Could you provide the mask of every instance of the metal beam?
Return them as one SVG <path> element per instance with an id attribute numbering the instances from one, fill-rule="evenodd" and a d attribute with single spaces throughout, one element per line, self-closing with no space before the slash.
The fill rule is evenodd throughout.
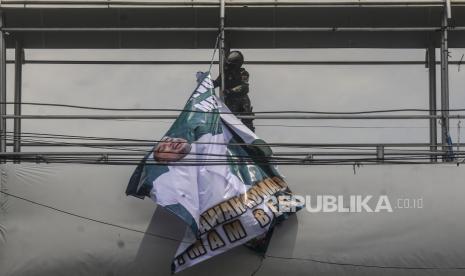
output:
<path id="1" fill-rule="evenodd" d="M 435 27 L 225 27 L 225 30 L 230 31 L 255 32 L 429 32 L 440 31 L 441 28 Z M 453 30 L 463 30 L 459 28 L 455 29 Z"/>
<path id="2" fill-rule="evenodd" d="M 441 41 L 441 108 L 442 112 L 441 127 L 441 143 L 446 146 L 449 133 L 449 86 L 448 61 L 449 57 L 448 42 L 448 24 L 447 9 L 444 5 L 442 20 Z M 447 146 L 443 147 L 443 151 L 447 151 Z"/>
<path id="3" fill-rule="evenodd" d="M 4 27 L 0 30 L 7 32 L 217 32 L 219 28 L 207 27 Z M 224 27 L 225 31 L 259 32 L 434 32 L 441 31 L 442 27 Z M 465 26 L 459 26 L 449 27 L 446 28 L 450 31 L 465 31 Z"/>
<path id="4" fill-rule="evenodd" d="M 197 27 L 18 27 L 6 28 L 8 27 L 0 29 L 6 32 L 217 32 L 219 28 Z"/>
<path id="5" fill-rule="evenodd" d="M 225 72 L 224 68 L 225 62 L 225 4 L 224 0 L 220 0 L 220 25 L 219 52 L 219 69 L 221 80 L 219 92 L 220 100 L 224 101 L 225 78 Z"/>
<path id="6" fill-rule="evenodd" d="M 451 19 L 452 17 L 451 2 L 451 0 L 443 0 L 445 1 L 446 9 L 446 14 L 448 19 Z"/>
<path id="7" fill-rule="evenodd" d="M 9 27 L 11 28 L 6 27 L 1 29 L 7 32 L 217 32 L 219 28 L 201 27 Z M 432 32 L 441 31 L 441 27 L 225 27 L 224 30 L 229 31 L 258 32 Z M 451 31 L 465 31 L 465 27 L 464 26 L 450 28 Z"/>
<path id="8" fill-rule="evenodd" d="M 385 147 L 398 148 L 428 148 L 432 145 L 428 143 L 267 143 L 266 146 L 279 147 L 296 147 L 300 148 L 307 147 L 313 148 L 342 149 L 346 149 L 353 150 L 350 148 L 375 148 L 381 145 Z M 92 147 L 96 148 L 101 147 L 148 147 L 153 146 L 156 141 L 155 140 L 150 142 L 140 142 L 136 141 L 132 142 L 62 142 L 54 141 L 32 142 L 22 142 L 22 147 Z M 459 147 L 464 147 L 465 143 L 460 143 Z M 387 148 L 385 151 L 389 151 Z"/>
<path id="9" fill-rule="evenodd" d="M 46 60 L 43 59 L 39 60 L 23 60 L 23 64 L 45 64 L 68 65 L 115 65 L 209 65 L 211 61 L 191 60 Z M 377 60 L 363 61 L 359 60 L 347 61 L 323 61 L 281 60 L 267 60 L 259 61 L 261 60 L 254 61 L 249 60 L 244 62 L 244 64 L 249 65 L 427 65 L 427 61 L 407 61 L 395 60 L 389 61 Z M 464 65 L 464 61 L 449 61 L 449 65 Z M 14 64 L 15 60 L 7 60 L 7 64 Z M 214 61 L 213 64 L 219 64 L 219 61 Z M 440 65 L 440 60 L 435 63 Z"/>
<path id="10" fill-rule="evenodd" d="M 384 160 L 385 155 L 389 155 L 389 153 L 387 154 L 385 153 L 385 149 L 384 145 L 378 145 L 376 148 L 376 156 L 379 162 L 383 162 Z"/>
<path id="11" fill-rule="evenodd" d="M 439 119 L 465 119 L 465 115 L 447 115 L 445 118 L 444 115 L 434 115 L 436 116 L 428 115 L 263 115 L 260 114 L 256 115 L 237 115 L 236 117 L 240 119 L 284 119 L 295 120 L 293 119 L 302 120 L 358 120 L 362 119 L 375 120 L 406 120 Z M 57 119 L 59 120 L 64 119 L 68 120 L 73 119 L 111 120 L 138 119 L 175 119 L 180 115 L 23 115 L 19 116 L 13 115 L 5 115 L 4 118 L 9 119 L 21 118 L 22 119 L 44 119 L 53 120 Z"/>
<path id="12" fill-rule="evenodd" d="M 366 150 L 362 151 L 343 151 L 333 152 L 327 151 L 283 152 L 274 152 L 272 156 L 306 156 L 310 154 L 314 156 L 362 156 L 367 155 L 376 156 L 381 161 L 387 156 L 398 156 L 402 155 L 406 156 L 419 155 L 423 155 L 427 156 L 434 155 L 440 155 L 445 153 L 439 152 L 433 153 L 423 150 L 402 151 L 396 150 L 384 152 L 384 148 L 381 144 L 377 150 L 369 151 Z M 73 152 L 65 152 L 36 151 L 32 152 L 14 152 L 0 153 L 0 156 L 18 157 L 25 156 L 35 156 L 39 155 L 44 156 L 63 156 L 67 157 L 74 156 L 99 156 L 103 155 L 112 156 L 142 156 L 147 155 L 145 151 L 134 152 L 122 151 L 110 151 L 88 152 L 83 152 L 79 151 Z M 465 151 L 461 151 L 459 154 L 464 155 Z M 226 156 L 219 155 L 218 154 L 218 158 Z"/>
<path id="13" fill-rule="evenodd" d="M 432 43 L 427 51 L 428 58 L 427 59 L 427 63 L 429 71 L 429 106 L 430 112 L 428 113 L 432 116 L 437 116 L 436 108 L 437 110 L 436 97 L 437 97 L 436 92 L 436 58 L 435 51 L 436 49 Z M 431 118 L 429 124 L 429 128 L 430 132 L 429 134 L 430 148 L 431 152 L 437 152 L 437 119 Z M 437 161 L 436 156 L 432 156 L 431 162 Z"/>
<path id="14" fill-rule="evenodd" d="M 6 103 L 5 105 L 6 99 L 6 45 L 5 32 L 0 31 L 0 152 L 6 152 L 6 117 L 5 119 L 6 111 Z M 0 28 L 4 27 L 4 15 L 2 11 L 0 11 Z"/>
<path id="15" fill-rule="evenodd" d="M 15 54 L 15 85 L 14 90 L 15 88 L 14 97 L 14 116 L 21 116 L 22 88 L 22 73 L 23 53 L 23 49 L 20 41 L 16 41 Z M 21 118 L 19 117 L 14 119 L 14 141 L 13 152 L 21 152 Z"/>
<path id="16" fill-rule="evenodd" d="M 228 7 L 276 7 L 287 7 L 291 6 L 306 7 L 363 7 L 367 6 L 386 7 L 439 7 L 444 5 L 444 0 L 416 1 L 403 0 L 403 1 L 321 1 L 227 1 L 226 6 Z M 100 6 L 108 8 L 121 6 L 142 7 L 218 7 L 217 3 L 209 1 L 186 1 L 182 2 L 164 1 L 135 1 L 113 0 L 109 1 L 101 0 L 75 0 L 71 1 L 61 0 L 2 0 L 2 6 L 15 5 L 22 5 L 26 8 L 28 4 L 37 7 L 51 5 L 55 7 L 58 5 L 67 7 L 78 6 Z M 454 0 L 451 5 L 457 6 L 465 4 L 465 2 L 460 0 Z"/>
<path id="17" fill-rule="evenodd" d="M 396 152 L 394 151 L 380 157 L 376 152 L 359 151 L 357 152 L 323 152 L 297 153 L 277 153 L 266 162 L 275 164 L 288 165 L 328 165 L 361 163 L 366 164 L 401 163 L 406 164 L 411 163 L 420 164 L 432 164 L 429 162 L 423 161 L 438 153 L 433 153 L 429 151 Z M 136 153 L 114 152 L 91 152 L 87 153 L 77 152 L 64 152 L 60 153 L 52 152 L 25 152 L 17 153 L 9 152 L 7 153 L 0 153 L 0 159 L 2 162 L 13 161 L 20 159 L 24 162 L 44 163 L 78 163 L 99 164 L 130 165 L 140 163 L 140 158 L 147 153 L 143 152 Z M 187 159 L 175 164 L 180 166 L 211 165 L 226 165 L 230 164 L 230 160 L 225 156 L 219 156 L 213 159 L 204 159 L 203 161 L 198 159 Z M 238 163 L 245 163 L 252 162 L 252 160 L 238 160 Z M 463 156 L 465 152 L 461 151 L 456 154 Z M 319 155 L 322 158 L 314 158 Z M 307 158 L 311 155 L 311 159 Z"/>

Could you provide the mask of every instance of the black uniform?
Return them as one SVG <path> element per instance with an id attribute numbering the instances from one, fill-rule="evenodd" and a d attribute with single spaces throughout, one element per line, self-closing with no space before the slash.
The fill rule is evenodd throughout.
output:
<path id="1" fill-rule="evenodd" d="M 248 95 L 249 89 L 249 74 L 244 68 L 240 67 L 229 66 L 225 66 L 225 82 L 224 99 L 225 103 L 232 112 L 236 115 L 253 115 L 251 103 L 250 99 Z M 253 119 L 240 119 L 250 130 L 254 131 L 255 129 L 253 125 Z M 221 84 L 221 77 L 219 77 L 213 82 L 215 87 L 219 87 Z"/>

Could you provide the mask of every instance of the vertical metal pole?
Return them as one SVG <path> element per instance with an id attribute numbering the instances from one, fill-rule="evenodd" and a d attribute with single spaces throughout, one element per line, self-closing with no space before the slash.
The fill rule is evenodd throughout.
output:
<path id="1" fill-rule="evenodd" d="M 449 52 L 448 49 L 448 26 L 447 9 L 445 6 L 444 8 L 442 20 L 441 43 L 441 109 L 442 119 L 441 128 L 442 126 L 441 137 L 442 149 L 447 152 L 448 148 L 447 143 L 447 138 L 449 134 L 449 118 L 447 117 L 449 114 L 449 86 L 448 63 Z"/>
<path id="2" fill-rule="evenodd" d="M 225 2 L 224 0 L 220 0 L 220 37 L 219 44 L 220 42 L 219 49 L 219 71 L 221 78 L 220 91 L 219 95 L 221 100 L 224 101 L 225 78 L 224 70 L 225 56 L 225 34 L 224 30 L 225 22 Z"/>
<path id="3" fill-rule="evenodd" d="M 451 1 L 449 0 L 445 0 L 446 15 L 448 19 L 451 19 L 452 15 L 451 6 Z"/>
<path id="4" fill-rule="evenodd" d="M 429 71 L 429 107 L 430 111 L 429 113 L 432 117 L 437 115 L 436 108 L 437 110 L 436 97 L 436 57 L 435 52 L 436 48 L 432 42 L 428 49 L 428 58 L 427 62 Z M 430 136 L 429 134 L 430 152 L 437 152 L 437 122 L 435 118 L 431 118 L 429 124 Z M 431 156 L 431 161 L 436 162 L 438 157 L 435 156 Z"/>
<path id="5" fill-rule="evenodd" d="M 14 97 L 14 115 L 19 116 L 21 115 L 22 87 L 22 74 L 23 54 L 23 50 L 21 42 L 16 41 L 15 50 L 15 85 L 14 90 L 15 88 Z M 21 152 L 21 118 L 14 118 L 14 137 L 13 152 Z M 19 163 L 18 160 L 14 162 Z"/>
<path id="6" fill-rule="evenodd" d="M 4 116 L 6 115 L 6 103 L 5 105 L 6 99 L 6 47 L 5 32 L 0 31 L 0 152 L 6 152 L 6 120 Z M 0 28 L 4 28 L 4 14 L 0 11 Z"/>
<path id="7" fill-rule="evenodd" d="M 379 162 L 383 162 L 384 160 L 384 145 L 377 145 L 376 148 L 376 153 L 378 161 Z"/>

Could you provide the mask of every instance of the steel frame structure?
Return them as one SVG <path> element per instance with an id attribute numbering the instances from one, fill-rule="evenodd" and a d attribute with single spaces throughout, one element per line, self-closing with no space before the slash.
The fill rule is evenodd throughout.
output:
<path id="1" fill-rule="evenodd" d="M 36 27 L 7 27 L 4 22 L 4 13 L 0 12 L 0 158 L 28 156 L 47 156 L 66 155 L 66 153 L 50 153 L 46 152 L 22 153 L 21 146 L 45 146 L 39 143 L 26 143 L 21 141 L 21 121 L 26 119 L 173 119 L 177 115 L 21 115 L 21 102 L 22 64 L 28 63 L 81 64 L 197 64 L 203 62 L 193 61 L 176 62 L 162 61 L 43 61 L 24 60 L 22 41 L 17 41 L 15 47 L 15 61 L 6 60 L 6 36 L 11 33 L 58 32 L 70 33 L 75 32 L 182 32 L 220 32 L 219 40 L 220 56 L 219 64 L 221 74 L 224 74 L 223 67 L 224 62 L 225 32 L 319 32 L 324 33 L 347 32 L 413 32 L 440 33 L 441 103 L 441 114 L 437 115 L 436 92 L 436 59 L 435 55 L 436 43 L 432 40 L 427 49 L 427 61 L 351 61 L 320 61 L 316 62 L 308 61 L 255 61 L 248 64 L 360 64 L 364 65 L 377 64 L 426 64 L 429 69 L 429 115 L 270 115 L 238 116 L 242 118 L 269 119 L 339 120 L 351 119 L 416 119 L 429 120 L 429 144 L 412 143 L 407 145 L 414 147 L 429 147 L 428 151 L 420 152 L 431 157 L 431 162 L 436 162 L 438 156 L 443 156 L 449 148 L 447 141 L 449 134 L 449 119 L 464 119 L 465 115 L 449 115 L 449 76 L 448 69 L 450 64 L 461 64 L 461 61 L 449 62 L 448 36 L 450 32 L 458 32 L 465 31 L 465 26 L 450 26 L 449 21 L 452 16 L 452 6 L 450 0 L 420 1 L 387 1 L 365 2 L 357 5 L 350 1 L 323 2 L 319 3 L 287 2 L 277 2 L 272 4 L 255 1 L 239 1 L 227 3 L 223 0 L 219 0 L 219 4 L 208 1 L 198 1 L 192 2 L 191 6 L 206 6 L 219 7 L 219 28 L 201 27 Z M 441 26 L 415 27 L 254 27 L 234 27 L 225 25 L 226 7 L 243 7 L 244 5 L 251 6 L 263 6 L 282 7 L 311 5 L 316 6 L 369 6 L 392 7 L 404 6 L 408 7 L 425 6 L 441 7 L 443 11 L 442 15 Z M 13 115 L 6 113 L 6 63 L 14 63 L 15 69 L 15 77 L 14 96 L 15 102 Z M 65 1 L 29 0 L 6 0 L 1 3 L 0 9 L 8 5 L 57 5 L 69 3 Z M 393 155 L 386 147 L 402 147 L 407 144 L 365 144 L 357 146 L 367 146 L 375 148 L 374 156 L 382 161 L 386 155 Z M 151 2 L 144 2 L 106 1 L 81 1 L 85 5 L 146 6 Z M 12 144 L 8 144 L 6 138 L 6 122 L 12 118 L 14 122 L 14 139 Z M 441 119 L 441 144 L 438 143 L 436 120 Z M 172 2 L 156 2 L 160 6 L 177 7 Z M 465 5 L 465 1 L 454 1 L 454 6 Z M 7 152 L 7 145 L 13 145 L 13 153 Z M 116 143 L 99 143 L 103 145 L 111 145 Z M 224 86 L 223 82 L 220 91 L 221 96 Z M 101 156 L 107 153 L 92 153 Z M 341 144 L 338 146 L 350 146 L 350 144 Z M 68 153 L 73 157 L 77 153 Z M 440 145 L 442 150 L 437 151 Z M 79 1 L 73 1 L 77 5 Z"/>
<path id="2" fill-rule="evenodd" d="M 441 7 L 445 5 L 444 0 L 390 0 L 360 1 L 272 1 L 265 1 L 235 0 L 233 1 L 225 1 L 228 7 L 279 7 L 302 7 L 306 6 L 319 7 L 326 7 L 324 6 L 335 7 L 353 6 L 358 7 L 370 6 L 391 7 Z M 198 6 L 203 7 L 218 7 L 220 3 L 214 0 L 170 1 L 136 1 L 114 0 L 107 1 L 105 0 L 75 0 L 71 1 L 61 0 L 3 0 L 1 4 L 5 6 L 22 7 L 27 8 L 28 6 L 47 5 L 55 7 L 65 7 L 71 5 L 92 7 L 99 6 L 106 8 L 111 7 L 129 6 L 134 7 L 183 7 L 187 6 L 194 7 Z M 461 0 L 453 0 L 453 5 L 465 5 L 465 1 Z M 450 0 L 446 5 L 450 5 Z"/>

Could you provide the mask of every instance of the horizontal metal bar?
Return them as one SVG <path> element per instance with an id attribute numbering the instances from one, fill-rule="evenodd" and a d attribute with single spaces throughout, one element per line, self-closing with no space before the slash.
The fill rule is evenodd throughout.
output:
<path id="1" fill-rule="evenodd" d="M 296 153 L 277 152 L 267 161 L 258 161 L 261 162 L 269 162 L 269 164 L 292 165 L 309 165 L 374 164 L 439 164 L 427 162 L 431 157 L 446 154 L 445 152 L 415 151 L 417 152 L 390 152 L 383 154 L 382 159 L 378 156 L 376 151 L 369 152 L 365 151 L 357 152 L 316 152 Z M 139 164 L 140 160 L 145 154 L 144 152 L 137 153 L 117 152 L 19 152 L 4 152 L 0 154 L 0 159 L 6 162 L 60 163 L 69 163 L 119 165 L 134 165 Z M 187 159 L 175 164 L 181 166 L 230 165 L 230 159 L 226 156 L 210 156 L 213 158 L 199 159 Z M 457 158 L 463 157 L 465 152 L 461 151 L 454 154 L 457 159 L 453 162 L 458 165 L 463 162 Z M 254 161 L 247 159 L 233 161 L 246 164 Z"/>
<path id="2" fill-rule="evenodd" d="M 93 60 L 25 60 L 24 64 L 56 64 L 60 65 L 67 64 L 78 64 L 109 65 L 197 65 L 210 64 L 210 61 L 194 61 L 184 60 L 186 61 L 156 60 L 151 61 L 145 60 Z M 249 65 L 424 65 L 426 61 L 245 61 L 244 64 Z M 14 60 L 8 60 L 7 63 L 13 64 Z M 218 64 L 218 62 L 214 60 L 213 64 Z M 457 60 L 456 63 L 460 63 Z"/>
<path id="3" fill-rule="evenodd" d="M 68 143 L 70 142 L 63 143 L 52 141 L 48 142 L 22 142 L 20 147 L 97 147 L 95 148 L 102 147 L 148 147 L 153 146 L 155 142 L 151 143 L 145 142 L 119 142 L 107 143 L 103 142 L 103 143 L 90 142 Z M 7 143 L 7 146 L 13 146 L 13 143 Z"/>
<path id="4" fill-rule="evenodd" d="M 143 152 L 118 152 L 120 151 L 106 152 L 102 151 L 98 152 L 47 152 L 35 151 L 33 152 L 6 152 L 0 153 L 0 156 L 27 156 L 36 155 L 59 156 L 99 156 L 103 155 L 124 156 L 142 156 L 146 154 Z"/>
<path id="5" fill-rule="evenodd" d="M 219 28 L 193 27 L 6 27 L 1 29 L 2 31 L 9 32 L 217 32 Z M 226 31 L 259 32 L 433 32 L 440 31 L 441 27 L 225 27 Z M 449 31 L 464 31 L 465 27 L 450 27 Z"/>
<path id="6" fill-rule="evenodd" d="M 210 61 L 201 61 L 181 60 L 177 61 L 169 60 L 114 60 L 43 60 L 25 60 L 24 64 L 45 64 L 68 65 L 123 65 L 201 65 L 210 64 Z M 370 61 L 279 61 L 273 60 L 275 61 L 245 61 L 244 64 L 249 65 L 425 65 L 426 61 L 384 61 L 380 60 Z M 460 65 L 465 65 L 465 61 L 449 61 L 449 64 Z M 8 60 L 7 64 L 13 64 L 15 60 Z M 218 62 L 214 60 L 213 64 L 218 64 Z M 436 64 L 440 64 L 439 60 Z"/>
<path id="7" fill-rule="evenodd" d="M 219 28 L 199 27 L 6 27 L 0 29 L 1 31 L 8 32 L 217 32 Z M 441 27 L 225 27 L 225 31 L 258 32 L 436 32 L 441 31 Z M 448 31 L 465 31 L 465 26 L 459 26 L 457 27 L 449 27 Z"/>
<path id="8" fill-rule="evenodd" d="M 66 28 L 60 27 L 14 27 L 12 28 L 3 28 L 0 30 L 7 32 L 217 32 L 219 28 L 204 28 L 182 27 L 64 27 Z"/>
<path id="9" fill-rule="evenodd" d="M 369 2 L 351 1 L 270 1 L 226 1 L 226 7 L 288 7 L 290 6 L 305 7 L 355 7 L 373 6 L 378 7 L 439 7 L 444 5 L 443 0 L 423 1 L 373 1 Z M 100 0 L 75 0 L 71 1 L 57 0 L 2 0 L 2 6 L 7 7 L 10 5 L 31 5 L 35 6 L 50 5 L 55 6 L 60 5 L 65 7 L 80 6 L 101 6 L 105 7 L 118 6 L 132 6 L 155 7 L 218 7 L 219 3 L 208 1 L 186 1 L 182 2 L 162 1 L 135 1 L 113 0 L 108 1 Z M 453 2 L 451 6 L 463 5 L 463 1 L 458 0 Z"/>
<path id="10" fill-rule="evenodd" d="M 280 1 L 225 1 L 225 6 L 247 6 L 252 5 L 256 6 L 271 5 L 275 6 L 290 5 L 306 6 L 307 5 L 315 6 L 330 5 L 338 6 L 345 5 L 357 6 L 364 5 L 400 5 L 404 6 L 421 5 L 443 5 L 443 0 L 418 1 L 406 0 L 404 1 L 372 1 L 370 2 L 366 1 L 362 2 L 358 1 Z M 34 4 L 47 4 L 54 5 L 58 4 L 75 5 L 106 5 L 110 4 L 119 5 L 136 5 L 159 6 L 167 6 L 178 5 L 183 6 L 202 5 L 211 6 L 209 5 L 219 6 L 219 4 L 211 1 L 186 1 L 182 2 L 164 1 L 135 1 L 113 0 L 106 1 L 104 0 L 75 0 L 71 1 L 59 0 L 3 0 L 1 4 L 19 4 L 23 5 Z M 463 1 L 452 1 L 453 5 L 462 3 Z"/>
<path id="11" fill-rule="evenodd" d="M 442 29 L 438 27 L 226 27 L 225 30 L 230 31 L 258 32 L 379 32 L 394 32 L 398 31 L 403 32 L 405 31 L 410 32 L 422 32 L 439 31 Z"/>
<path id="12" fill-rule="evenodd" d="M 5 156 L 9 156 L 11 157 L 16 156 L 20 157 L 29 156 L 65 156 L 69 157 L 74 156 L 82 157 L 91 156 L 138 156 L 145 156 L 147 152 L 124 152 L 114 151 L 102 152 L 104 151 L 96 152 L 49 152 L 35 151 L 33 152 L 1 152 L 0 157 Z M 369 155 L 376 156 L 376 150 L 370 152 L 364 151 L 336 152 L 324 152 L 320 151 L 316 152 L 276 152 L 272 155 L 277 156 L 305 156 L 309 155 L 318 156 L 364 156 Z M 437 151 L 437 152 L 426 151 L 386 151 L 384 155 L 395 156 L 404 155 L 402 156 L 423 155 L 432 156 L 443 155 L 448 152 Z M 465 151 L 461 151 L 459 152 L 454 152 L 454 154 L 465 154 Z M 227 157 L 225 156 L 216 156 L 219 157 Z"/>
<path id="13" fill-rule="evenodd" d="M 83 32 L 217 32 L 218 28 L 198 27 L 117 27 L 6 27 L 0 29 L 3 32 Z M 254 32 L 437 32 L 441 31 L 441 27 L 225 27 L 225 31 Z M 461 26 L 459 27 L 449 27 L 448 31 L 465 31 L 465 26 Z"/>
<path id="14" fill-rule="evenodd" d="M 275 119 L 321 120 L 358 120 L 362 119 L 375 120 L 389 120 L 393 119 L 398 120 L 405 119 L 410 120 L 433 119 L 440 119 L 445 116 L 440 115 L 237 115 L 236 117 L 243 119 L 270 119 L 277 120 Z M 17 118 L 26 119 L 56 119 L 60 120 L 65 119 L 69 119 L 73 120 L 78 119 L 105 120 L 123 120 L 146 119 L 150 120 L 153 119 L 176 119 L 179 115 L 19 115 L 21 116 L 13 115 L 4 115 L 4 119 L 13 119 Z M 465 119 L 465 115 L 450 115 L 446 118 L 453 119 Z"/>
<path id="15" fill-rule="evenodd" d="M 268 143 L 268 145 L 275 147 L 303 147 L 326 148 L 375 148 L 378 146 L 383 146 L 386 148 L 419 148 L 421 147 L 428 148 L 432 145 L 428 143 Z M 48 141 L 50 142 L 22 142 L 20 147 L 148 147 L 153 146 L 155 142 L 72 142 L 74 143 L 66 142 Z M 461 144 L 454 143 L 453 146 L 465 147 L 465 143 L 459 143 Z M 13 146 L 13 143 L 8 143 L 7 146 Z M 437 146 L 449 146 L 447 145 L 437 144 Z M 389 152 L 389 149 L 385 150 Z"/>

